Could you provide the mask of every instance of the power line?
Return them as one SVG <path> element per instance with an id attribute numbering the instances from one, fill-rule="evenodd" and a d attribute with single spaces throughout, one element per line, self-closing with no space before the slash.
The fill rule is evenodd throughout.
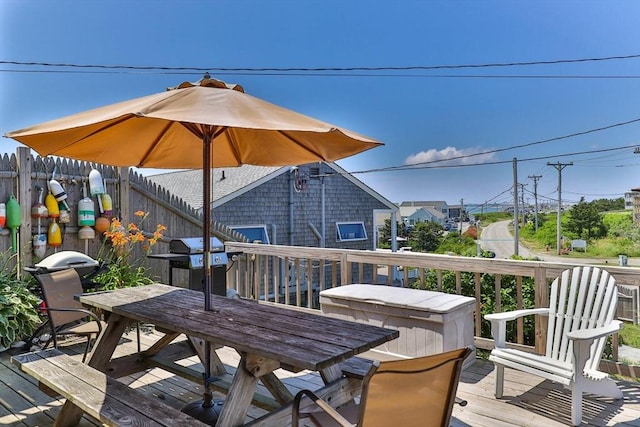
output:
<path id="1" fill-rule="evenodd" d="M 464 155 L 456 156 L 444 159 L 439 159 L 426 162 L 415 163 L 414 165 L 418 165 L 436 163 L 473 157 L 483 155 L 492 154 L 509 150 L 528 147 L 541 144 L 570 138 L 578 136 L 581 136 L 610 129 L 635 123 L 640 122 L 640 118 L 636 118 L 631 120 L 584 131 L 574 133 L 566 135 L 546 139 L 518 145 L 475 153 Z"/>
<path id="2" fill-rule="evenodd" d="M 497 161 L 469 164 L 443 165 L 431 165 L 431 163 L 436 163 L 443 160 L 439 160 L 431 162 L 425 162 L 418 165 L 409 165 L 395 166 L 350 172 L 352 174 L 358 174 L 395 171 L 407 170 L 430 169 L 434 169 L 457 168 L 483 166 L 512 163 L 512 160 Z M 528 158 L 518 160 L 518 162 L 543 160 L 548 159 L 586 154 L 596 153 L 634 148 L 638 145 L 633 143 L 633 145 L 586 151 L 558 154 Z M 445 161 L 453 160 L 454 158 L 444 160 Z"/>
<path id="3" fill-rule="evenodd" d="M 216 76 L 270 76 L 277 77 L 281 76 L 296 77 L 344 77 L 365 78 L 369 77 L 382 78 L 393 78 L 470 79 L 537 79 L 542 80 L 546 79 L 589 80 L 631 80 L 640 79 L 640 75 L 580 75 L 576 74 L 566 75 L 552 74 L 548 75 L 540 74 L 533 75 L 529 74 L 523 75 L 506 75 L 442 74 L 384 74 L 377 72 L 363 73 L 343 72 L 251 72 L 215 71 Z M 89 74 L 166 75 L 201 75 L 202 71 L 177 71 L 115 70 L 54 70 L 0 69 L 4 73 L 26 73 L 61 74 Z"/>
<path id="4" fill-rule="evenodd" d="M 597 62 L 616 60 L 623 60 L 640 58 L 640 54 L 600 57 L 535 61 L 473 64 L 439 65 L 386 66 L 366 67 L 182 67 L 115 65 L 38 62 L 10 61 L 0 61 L 0 64 L 27 66 L 78 68 L 118 70 L 152 70 L 214 72 L 291 72 L 300 71 L 304 72 L 323 71 L 400 71 L 423 70 L 456 69 L 508 67 L 543 65 L 552 65 L 572 63 Z"/>

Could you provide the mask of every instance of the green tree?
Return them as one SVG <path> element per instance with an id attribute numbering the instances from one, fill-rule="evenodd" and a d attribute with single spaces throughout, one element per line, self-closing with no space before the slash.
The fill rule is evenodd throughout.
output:
<path id="1" fill-rule="evenodd" d="M 410 235 L 409 242 L 413 250 L 420 252 L 434 252 L 438 247 L 442 239 L 444 232 L 441 226 L 434 222 L 428 221 L 426 222 L 421 222 L 416 225 Z"/>
<path id="2" fill-rule="evenodd" d="M 603 223 L 602 218 L 596 204 L 592 202 L 585 202 L 584 198 L 581 198 L 580 202 L 572 207 L 569 212 L 570 217 L 567 226 L 567 230 L 574 233 L 582 238 L 587 239 L 598 238 L 604 236 L 606 233 L 606 229 Z"/>
<path id="3" fill-rule="evenodd" d="M 383 248 L 391 248 L 391 219 L 386 219 L 383 226 L 380 230 L 379 237 L 378 247 Z M 397 236 L 399 237 L 408 238 L 408 233 L 404 222 L 399 222 L 397 225 Z"/>
<path id="4" fill-rule="evenodd" d="M 596 208 L 599 213 L 611 211 L 622 210 L 625 208 L 624 199 L 622 197 L 615 199 L 599 199 L 591 202 Z"/>

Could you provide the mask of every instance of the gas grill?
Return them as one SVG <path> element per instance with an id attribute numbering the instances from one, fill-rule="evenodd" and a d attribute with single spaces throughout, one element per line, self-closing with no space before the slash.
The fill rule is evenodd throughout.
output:
<path id="1" fill-rule="evenodd" d="M 180 238 L 172 239 L 169 243 L 169 253 L 149 255 L 151 258 L 164 259 L 169 261 L 169 284 L 173 286 L 173 270 L 178 269 L 189 270 L 189 276 L 188 283 L 189 289 L 201 291 L 204 291 L 204 238 L 192 237 L 194 238 Z M 224 244 L 217 238 L 211 236 L 210 245 L 211 285 L 213 294 L 224 296 L 226 295 L 226 268 L 228 260 L 228 256 L 224 251 Z"/>

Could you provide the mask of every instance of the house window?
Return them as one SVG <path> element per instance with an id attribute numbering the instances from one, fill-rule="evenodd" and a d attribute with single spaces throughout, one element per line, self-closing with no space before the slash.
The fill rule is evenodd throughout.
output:
<path id="1" fill-rule="evenodd" d="M 337 241 L 350 241 L 367 240 L 367 236 L 365 228 L 363 222 L 336 222 L 337 232 Z"/>
<path id="2" fill-rule="evenodd" d="M 265 225 L 255 225 L 253 226 L 231 226 L 230 228 L 236 231 L 246 237 L 251 243 L 258 241 L 264 244 L 270 244 L 268 233 Z"/>

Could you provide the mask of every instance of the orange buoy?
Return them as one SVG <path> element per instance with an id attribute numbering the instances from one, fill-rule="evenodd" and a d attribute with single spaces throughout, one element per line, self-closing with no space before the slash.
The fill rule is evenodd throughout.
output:
<path id="1" fill-rule="evenodd" d="M 104 217 L 98 217 L 95 221 L 95 225 L 94 227 L 96 231 L 97 232 L 101 234 L 108 230 L 109 230 L 110 225 L 110 221 L 108 218 Z"/>

